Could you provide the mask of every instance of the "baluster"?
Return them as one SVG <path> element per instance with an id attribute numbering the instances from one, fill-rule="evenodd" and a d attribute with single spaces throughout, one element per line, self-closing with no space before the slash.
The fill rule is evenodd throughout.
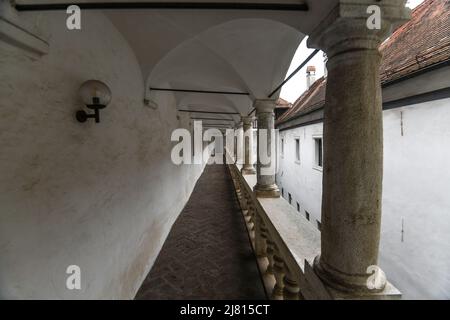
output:
<path id="1" fill-rule="evenodd" d="M 258 258 L 266 257 L 267 255 L 267 245 L 266 240 L 267 236 L 266 233 L 267 231 L 265 227 L 264 223 L 262 219 L 259 215 L 260 214 L 256 213 L 256 217 L 255 242 L 255 251 Z"/>
<path id="2" fill-rule="evenodd" d="M 247 196 L 247 192 L 246 194 L 245 189 L 242 189 L 242 191 L 240 201 L 240 205 L 242 209 L 242 211 L 245 217 L 248 213 Z"/>
<path id="3" fill-rule="evenodd" d="M 269 238 L 268 237 L 266 241 L 267 245 L 267 251 L 268 265 L 265 273 L 273 275 L 274 271 L 273 272 L 274 260 L 274 252 L 275 254 L 274 245 L 275 245 L 273 241 Z"/>
<path id="4" fill-rule="evenodd" d="M 236 193 L 239 203 L 244 214 L 245 215 L 247 214 L 248 210 L 247 205 L 246 194 L 239 181 L 238 177 L 235 177 L 235 179 L 233 179 L 234 186 L 235 186 Z M 234 171 L 234 175 L 236 176 L 236 174 Z"/>
<path id="5" fill-rule="evenodd" d="M 300 293 L 299 280 L 290 272 L 288 268 L 286 268 L 286 273 L 283 280 L 284 284 L 284 288 L 283 293 L 285 301 L 286 300 L 300 300 Z"/>
<path id="6" fill-rule="evenodd" d="M 248 223 L 250 218 L 250 208 L 249 204 L 251 204 L 251 200 L 249 200 L 250 196 L 247 192 L 245 195 L 245 199 L 242 200 L 245 202 L 246 211 L 244 212 L 245 218 L 246 223 Z"/>
<path id="7" fill-rule="evenodd" d="M 283 294 L 284 284 L 283 280 L 285 271 L 284 270 L 284 262 L 279 253 L 277 249 L 275 249 L 275 253 L 273 257 L 274 264 L 273 265 L 273 270 L 276 282 L 272 292 L 272 296 L 271 298 L 275 300 L 283 300 Z"/>
<path id="8" fill-rule="evenodd" d="M 239 198 L 241 194 L 241 191 L 238 183 L 236 179 L 234 179 L 233 182 L 236 192 L 236 193 L 238 197 Z"/>
<path id="9" fill-rule="evenodd" d="M 249 198 L 247 204 L 248 202 L 248 223 L 250 235 L 251 239 L 254 240 L 255 238 L 255 225 L 256 209 L 254 203 L 253 203 L 251 198 Z"/>

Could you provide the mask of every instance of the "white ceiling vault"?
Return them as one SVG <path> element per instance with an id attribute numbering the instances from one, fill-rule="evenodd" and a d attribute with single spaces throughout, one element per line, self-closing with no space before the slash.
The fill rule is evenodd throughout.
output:
<path id="1" fill-rule="evenodd" d="M 108 0 L 40 0 L 39 4 L 65 3 L 69 4 L 88 3 L 164 2 L 209 3 L 297 4 L 308 4 L 308 11 L 274 10 L 189 9 L 108 9 L 103 11 L 125 38 L 133 50 L 140 64 L 147 90 L 145 97 L 151 100 L 154 93 L 150 88 L 165 88 L 250 93 L 247 95 L 205 94 L 187 92 L 175 92 L 178 108 L 226 112 L 237 112 L 246 116 L 252 108 L 252 101 L 256 99 L 267 98 L 271 91 L 284 80 L 291 61 L 301 40 L 321 22 L 336 4 L 338 0 L 249 0 L 189 1 L 185 0 L 171 1 L 156 1 L 136 0 L 130 1 Z M 15 0 L 19 4 L 36 4 L 37 0 Z"/>

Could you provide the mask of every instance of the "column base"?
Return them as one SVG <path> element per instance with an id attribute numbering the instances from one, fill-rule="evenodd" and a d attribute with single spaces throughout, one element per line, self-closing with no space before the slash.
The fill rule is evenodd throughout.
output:
<path id="1" fill-rule="evenodd" d="M 241 174 L 244 175 L 251 175 L 256 174 L 256 171 L 253 166 L 249 165 L 247 166 L 243 165 L 245 166 L 241 169 Z"/>
<path id="2" fill-rule="evenodd" d="M 401 299 L 402 295 L 400 291 L 394 287 L 391 283 L 387 282 L 383 291 L 379 292 L 351 292 L 338 290 L 328 284 L 319 276 L 314 267 L 314 262 L 312 261 L 305 260 L 304 273 L 305 280 L 308 285 L 301 288 L 301 294 L 304 299 L 309 300 L 396 300 Z"/>
<path id="3" fill-rule="evenodd" d="M 320 261 L 320 255 L 314 259 L 313 266 L 314 271 L 318 277 L 322 280 L 323 283 L 332 288 L 343 293 L 350 293 L 359 295 L 376 294 L 384 291 L 387 282 L 384 273 L 380 274 L 376 280 L 377 282 L 375 286 L 367 282 L 373 282 L 371 278 L 377 277 L 370 273 L 359 275 L 360 274 L 352 275 L 343 273 L 327 265 Z"/>
<path id="4" fill-rule="evenodd" d="M 280 191 L 277 185 L 276 184 L 265 186 L 267 185 L 261 185 L 257 184 L 254 188 L 254 192 L 257 198 L 278 198 L 281 196 Z"/>

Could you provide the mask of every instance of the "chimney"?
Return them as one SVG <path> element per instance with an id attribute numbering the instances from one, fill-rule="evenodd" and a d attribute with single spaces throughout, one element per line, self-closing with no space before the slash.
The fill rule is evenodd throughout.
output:
<path id="1" fill-rule="evenodd" d="M 308 66 L 307 69 L 307 74 L 306 78 L 307 82 L 307 89 L 311 89 L 310 88 L 315 81 L 316 79 L 316 67 L 314 66 Z"/>

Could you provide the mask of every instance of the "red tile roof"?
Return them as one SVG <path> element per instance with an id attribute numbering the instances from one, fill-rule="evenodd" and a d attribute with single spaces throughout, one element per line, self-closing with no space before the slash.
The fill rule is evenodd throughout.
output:
<path id="1" fill-rule="evenodd" d="M 277 123 L 281 123 L 286 121 L 294 117 L 299 115 L 303 115 L 311 111 L 321 108 L 324 104 L 325 98 L 326 81 L 324 77 L 322 77 L 314 82 L 310 89 L 304 92 L 297 100 L 293 105 L 291 109 L 287 111 L 278 119 Z"/>
<path id="2" fill-rule="evenodd" d="M 384 84 L 403 77 L 412 73 L 441 62 L 450 60 L 450 0 L 426 0 L 414 10 L 412 14 L 412 19 L 396 30 L 389 39 L 388 39 L 379 47 L 383 54 L 383 58 L 380 69 L 381 82 Z M 280 124 L 323 107 L 325 101 L 326 83 L 326 78 L 320 78 L 311 87 L 311 88 L 302 94 L 293 105 L 294 106 L 278 119 L 277 124 Z"/>
<path id="3" fill-rule="evenodd" d="M 277 109 L 288 109 L 292 107 L 292 103 L 289 102 L 281 98 L 280 97 L 277 101 L 276 106 Z"/>
<path id="4" fill-rule="evenodd" d="M 380 49 L 383 53 L 383 59 L 381 67 L 381 79 L 383 83 L 394 80 L 433 64 L 450 59 L 450 0 L 426 0 L 413 11 L 411 20 L 406 23 L 396 30 L 388 40 L 383 43 Z"/>

